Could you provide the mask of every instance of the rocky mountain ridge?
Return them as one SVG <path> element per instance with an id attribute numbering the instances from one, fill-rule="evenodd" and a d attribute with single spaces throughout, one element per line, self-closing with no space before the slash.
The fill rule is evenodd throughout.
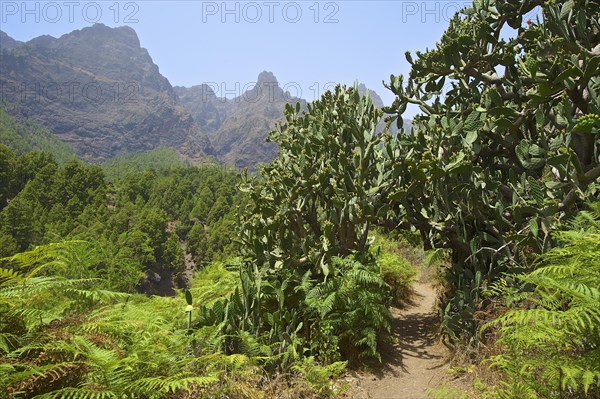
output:
<path id="1" fill-rule="evenodd" d="M 240 168 L 247 167 L 252 168 L 258 163 L 266 163 L 272 160 L 276 155 L 277 149 L 276 145 L 265 141 L 269 131 L 274 129 L 276 122 L 282 120 L 285 103 L 293 103 L 300 102 L 302 107 L 306 107 L 306 101 L 302 99 L 293 97 L 283 91 L 272 72 L 263 71 L 259 74 L 253 87 L 233 99 L 218 98 L 210 87 L 206 85 L 195 86 L 191 88 L 176 87 L 175 90 L 198 124 L 206 129 L 219 160 L 226 163 L 233 164 Z"/>
<path id="2" fill-rule="evenodd" d="M 286 103 L 294 104 L 299 101 L 302 109 L 306 109 L 306 100 L 294 97 L 283 91 L 273 72 L 263 71 L 258 76 L 253 88 L 232 99 L 218 97 L 210 85 L 202 84 L 188 88 L 179 86 L 173 87 L 181 102 L 188 110 L 201 128 L 210 138 L 218 159 L 226 163 L 234 164 L 238 167 L 253 167 L 258 163 L 267 163 L 276 156 L 277 148 L 275 144 L 265 142 L 268 132 L 274 129 L 276 122 L 283 120 L 283 110 Z M 379 94 L 360 83 L 357 90 L 363 95 L 369 94 L 375 106 L 381 109 L 384 104 Z M 384 116 L 377 127 L 381 132 L 385 127 Z M 395 135 L 398 130 L 394 123 L 388 130 Z M 410 131 L 410 121 L 405 121 L 404 128 Z"/>
<path id="3" fill-rule="evenodd" d="M 59 37 L 41 36 L 24 43 L 8 40 L 3 33 L 0 55 L 0 75 L 1 99 L 10 104 L 10 113 L 37 119 L 61 139 L 74 147 L 81 158 L 91 161 L 99 161 L 124 152 L 146 151 L 163 146 L 176 148 L 184 158 L 197 163 L 214 153 L 207 137 L 199 128 L 185 107 L 178 102 L 175 92 L 167 79 L 162 75 L 146 49 L 142 48 L 134 30 L 128 27 L 110 28 L 100 23 Z"/>
<path id="4" fill-rule="evenodd" d="M 161 147 L 171 147 L 177 149 L 183 159 L 194 163 L 204 161 L 209 156 L 241 168 L 246 167 L 253 169 L 257 163 L 267 163 L 277 155 L 276 144 L 264 142 L 268 134 L 282 118 L 285 104 L 300 102 L 302 109 L 306 108 L 306 101 L 283 91 L 273 73 L 264 71 L 259 74 L 253 87 L 235 98 L 219 98 L 209 83 L 188 87 L 171 86 L 169 80 L 162 75 L 146 49 L 142 47 L 135 31 L 128 27 L 110 28 L 100 23 L 59 37 L 41 36 L 24 43 L 17 41 L 0 30 L 0 99 L 9 105 L 5 108 L 14 115 L 34 118 L 54 132 L 60 139 L 74 147 L 81 158 L 89 161 L 98 162 L 123 153 L 149 151 Z M 358 90 L 364 95 L 368 89 L 376 106 L 381 108 L 384 104 L 378 94 L 361 84 Z"/>

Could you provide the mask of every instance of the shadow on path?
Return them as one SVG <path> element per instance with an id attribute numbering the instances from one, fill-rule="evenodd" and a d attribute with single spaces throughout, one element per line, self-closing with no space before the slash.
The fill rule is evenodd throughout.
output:
<path id="1" fill-rule="evenodd" d="M 357 375 L 358 383 L 357 394 L 351 397 L 359 399 L 364 398 L 425 398 L 425 391 L 431 384 L 436 382 L 443 373 L 441 369 L 447 364 L 447 353 L 445 349 L 439 342 L 439 316 L 433 309 L 436 297 L 435 291 L 429 284 L 415 283 L 415 291 L 411 303 L 402 309 L 392 308 L 391 335 L 390 340 L 381 346 L 382 364 L 372 365 L 369 371 Z"/>

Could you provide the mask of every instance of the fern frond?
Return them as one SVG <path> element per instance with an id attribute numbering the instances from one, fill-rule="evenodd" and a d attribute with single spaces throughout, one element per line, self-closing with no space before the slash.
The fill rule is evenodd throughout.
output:
<path id="1" fill-rule="evenodd" d="M 40 395 L 35 396 L 31 399 L 120 399 L 120 396 L 109 390 L 103 388 L 100 390 L 85 388 L 78 388 L 68 387 L 62 389 Z"/>
<path id="2" fill-rule="evenodd" d="M 506 350 L 506 355 L 493 358 L 492 363 L 515 377 L 515 381 L 526 381 L 528 386 L 540 391 L 542 397 L 556 397 L 558 390 L 585 393 L 600 386 L 600 235 L 593 232 L 571 231 L 560 235 L 564 246 L 552 250 L 540 257 L 536 264 L 537 268 L 529 273 L 515 277 L 534 289 L 524 291 L 522 297 L 527 306 L 520 309 L 512 309 L 485 326 L 500 325 L 500 342 Z M 599 220 L 594 216 L 595 224 Z M 513 388 L 520 386 L 513 384 Z"/>
<path id="3" fill-rule="evenodd" d="M 3 285 L 19 283 L 24 281 L 24 276 L 16 270 L 5 268 L 0 268 L 0 287 L 4 286 Z"/>
<path id="4" fill-rule="evenodd" d="M 142 378 L 130 384 L 127 388 L 131 391 L 146 395 L 151 395 L 158 392 L 164 394 L 175 393 L 182 391 L 189 393 L 195 388 L 200 387 L 205 387 L 218 382 L 218 373 L 214 373 L 204 376 L 191 376 L 187 373 L 179 373 L 179 374 L 168 376 L 162 376 Z"/>
<path id="5" fill-rule="evenodd" d="M 0 258 L 0 262 L 6 262 L 18 265 L 23 271 L 23 279 L 26 280 L 39 274 L 42 270 L 51 268 L 64 269 L 74 262 L 75 258 L 74 251 L 74 246 L 84 243 L 84 241 L 78 240 L 74 240 L 57 243 L 52 243 L 41 246 L 38 246 L 31 250 L 24 252 L 18 253 L 10 257 Z"/>

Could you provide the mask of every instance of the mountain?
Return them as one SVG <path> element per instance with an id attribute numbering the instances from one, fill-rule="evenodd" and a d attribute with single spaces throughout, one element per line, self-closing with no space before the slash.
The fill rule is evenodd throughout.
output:
<path id="1" fill-rule="evenodd" d="M 134 30 L 128 27 L 110 28 L 100 23 L 56 38 L 47 35 L 38 37 L 25 43 L 17 41 L 0 30 L 0 100 L 11 115 L 21 119 L 36 120 L 74 148 L 78 156 L 88 161 L 99 162 L 121 154 L 145 152 L 164 147 L 176 149 L 184 162 L 200 162 L 211 156 L 240 168 L 247 167 L 253 170 L 257 163 L 269 163 L 277 154 L 276 144 L 264 142 L 269 131 L 274 129 L 277 121 L 282 121 L 284 104 L 300 102 L 302 109 L 306 109 L 306 102 L 283 91 L 273 73 L 264 71 L 259 74 L 253 87 L 237 97 L 230 99 L 217 97 L 210 85 L 205 84 L 189 87 L 172 87 L 170 83 L 160 72 L 146 49 L 142 48 Z M 361 83 L 357 89 L 364 95 L 368 91 L 376 106 L 381 108 L 385 105 L 377 93 Z M 382 119 L 377 128 L 382 131 L 386 124 Z M 392 133 L 398 133 L 394 125 L 389 128 Z M 410 121 L 405 121 L 405 128 L 410 129 Z"/>
<path id="2" fill-rule="evenodd" d="M 286 103 L 294 104 L 299 101 L 303 109 L 307 105 L 304 100 L 290 96 L 281 89 L 277 80 L 271 72 L 262 71 L 259 75 L 255 86 L 241 95 L 231 100 L 232 106 L 227 118 L 215 134 L 213 140 L 213 145 L 219 159 L 226 163 L 233 164 L 238 167 L 252 167 L 259 163 L 267 163 L 274 159 L 277 153 L 277 144 L 265 142 L 269 131 L 274 129 L 277 121 L 282 120 L 284 107 Z"/>
<path id="3" fill-rule="evenodd" d="M 219 98 L 209 85 L 204 84 L 193 86 L 189 88 L 177 86 L 173 88 L 179 100 L 188 110 L 202 131 L 206 132 L 211 139 L 217 157 L 221 162 L 229 163 L 241 168 L 246 167 L 253 169 L 257 163 L 268 163 L 277 155 L 277 145 L 265 142 L 268 132 L 274 129 L 276 122 L 283 120 L 283 111 L 285 104 L 300 102 L 302 109 L 306 109 L 306 100 L 293 97 L 281 89 L 277 80 L 272 72 L 263 71 L 259 75 L 253 88 L 233 99 Z M 358 84 L 358 91 L 362 96 L 369 92 L 375 106 L 381 109 L 385 106 L 380 96 L 363 84 Z M 379 132 L 385 128 L 384 116 L 378 126 Z M 399 131 L 394 123 L 389 129 L 393 135 Z M 404 120 L 404 127 L 410 132 L 410 120 Z"/>
<path id="4" fill-rule="evenodd" d="M 23 44 L 23 42 L 17 41 L 12 38 L 4 32 L 0 30 L 0 49 L 10 50 Z"/>
<path id="5" fill-rule="evenodd" d="M 292 96 L 281 89 L 277 80 L 272 72 L 263 71 L 258 76 L 253 88 L 232 99 L 218 98 L 210 87 L 206 85 L 194 86 L 190 88 L 176 87 L 175 90 L 181 102 L 187 107 L 200 127 L 205 130 L 210 137 L 217 157 L 222 162 L 232 164 L 240 168 L 246 167 L 253 168 L 259 163 L 266 163 L 274 159 L 277 153 L 277 145 L 265 142 L 268 132 L 274 129 L 276 122 L 283 119 L 283 110 L 286 103 L 294 104 L 299 101 L 304 110 L 307 101 Z"/>
<path id="6" fill-rule="evenodd" d="M 213 137 L 228 116 L 235 104 L 226 98 L 221 98 L 217 97 L 212 88 L 206 84 L 202 84 L 188 88 L 175 85 L 174 90 L 178 97 L 181 104 L 185 106 L 192 116 L 202 131 L 206 133 L 209 137 Z"/>
<path id="7" fill-rule="evenodd" d="M 128 27 L 110 28 L 100 23 L 59 37 L 41 36 L 25 43 L 17 42 L 4 33 L 1 34 L 0 75 L 1 98 L 10 104 L 9 110 L 12 114 L 36 119 L 53 132 L 63 141 L 72 145 L 80 157 L 89 161 L 100 161 L 122 153 L 137 151 L 148 151 L 160 147 L 171 147 L 177 149 L 184 159 L 197 162 L 214 153 L 209 141 L 184 106 L 180 104 L 171 85 L 153 62 L 146 49 L 142 48 L 134 30 Z"/>

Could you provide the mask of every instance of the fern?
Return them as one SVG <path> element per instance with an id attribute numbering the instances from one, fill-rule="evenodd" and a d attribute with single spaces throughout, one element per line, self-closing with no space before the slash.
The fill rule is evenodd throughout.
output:
<path id="1" fill-rule="evenodd" d="M 281 282 L 260 280 L 260 270 L 243 269 L 239 274 L 226 271 L 220 264 L 201 272 L 195 287 L 193 313 L 197 316 L 195 327 L 189 335 L 185 316 L 186 302 L 181 293 L 177 298 L 150 297 L 118 293 L 94 288 L 97 279 L 68 279 L 55 274 L 79 259 L 70 255 L 66 247 L 54 246 L 36 248 L 36 253 L 48 256 L 15 256 L 0 288 L 0 394 L 14 399 L 113 399 L 155 399 L 182 397 L 259 397 L 265 378 L 265 369 L 272 371 L 296 364 L 306 353 L 302 320 L 298 311 L 288 309 L 290 294 L 303 298 L 306 294 L 288 279 Z M 328 281 L 321 286 L 307 279 L 302 280 L 301 287 L 333 297 L 333 304 L 323 312 L 328 323 L 337 327 L 336 332 L 365 352 L 376 347 L 377 330 L 387 322 L 377 309 L 367 309 L 380 300 L 376 292 L 387 287 L 376 272 L 350 260 L 340 260 Z M 329 385 L 324 383 L 340 370 L 341 362 L 329 367 L 316 364 L 303 373 L 298 370 L 293 376 L 309 383 L 315 393 Z M 351 334 L 352 326 L 344 324 L 344 311 L 352 314 L 347 320 L 362 324 L 355 337 Z M 315 310 L 310 313 L 313 325 L 317 326 L 320 313 Z M 352 303 L 354 289 L 362 292 Z M 257 317 L 258 310 L 269 317 Z M 199 306 L 199 298 L 209 306 Z M 50 255 L 56 249 L 56 259 Z"/>
<path id="2" fill-rule="evenodd" d="M 216 301 L 227 297 L 233 293 L 240 283 L 237 273 L 228 271 L 223 263 L 219 262 L 213 262 L 204 268 L 194 276 L 192 287 L 189 289 L 198 303 L 205 305 L 210 305 Z"/>
<path id="3" fill-rule="evenodd" d="M 313 357 L 308 357 L 299 362 L 291 368 L 292 371 L 304 377 L 315 390 L 318 394 L 327 397 L 336 395 L 335 392 L 332 388 L 332 381 L 340 377 L 348 362 L 337 362 L 324 366 L 317 363 Z"/>
<path id="4" fill-rule="evenodd" d="M 548 252 L 540 258 L 532 272 L 515 276 L 526 287 L 533 287 L 532 290 L 523 291 L 520 295 L 525 308 L 512 309 L 484 327 L 496 325 L 500 327 L 499 343 L 505 348 L 505 353 L 491 358 L 491 363 L 507 373 L 512 382 L 500 391 L 500 397 L 510 397 L 509 392 L 523 392 L 523 396 L 513 397 L 541 397 L 548 398 L 561 397 L 567 392 L 596 397 L 600 392 L 600 236 L 598 229 L 598 216 L 592 212 L 585 212 L 570 225 L 575 229 L 587 225 L 588 231 L 570 230 L 557 235 L 563 245 Z M 537 392 L 538 396 L 531 396 L 531 392 Z"/>
<path id="5" fill-rule="evenodd" d="M 184 391 L 188 393 L 192 392 L 194 388 L 208 386 L 218 381 L 218 376 L 216 373 L 206 376 L 193 376 L 188 373 L 182 373 L 174 375 L 143 378 L 132 383 L 128 387 L 133 392 L 154 397 L 163 397 L 169 393 L 175 393 L 180 391 Z"/>
<path id="6" fill-rule="evenodd" d="M 10 257 L 0 258 L 0 263 L 16 264 L 20 270 L 8 269 L 0 269 L 0 286 L 10 283 L 18 282 L 22 282 L 37 275 L 46 269 L 65 269 L 74 263 L 74 247 L 85 242 L 74 240 L 57 243 L 53 243 L 36 247 L 29 251 L 16 254 Z"/>
<path id="7" fill-rule="evenodd" d="M 333 341 L 336 345 L 351 348 L 353 353 L 346 354 L 352 357 L 370 357 L 379 358 L 377 347 L 378 336 L 381 332 L 388 331 L 390 327 L 389 322 L 390 316 L 388 306 L 389 302 L 388 287 L 381 275 L 351 258 L 335 258 L 333 262 L 333 277 L 326 282 L 320 283 L 309 289 L 306 295 L 306 302 L 310 308 L 317 312 L 318 316 L 315 321 L 321 329 L 331 328 L 331 336 L 320 336 L 320 340 Z M 329 346 L 333 343 L 322 342 L 317 341 L 312 343 L 317 355 L 322 355 L 316 350 L 318 346 Z"/>
<path id="8" fill-rule="evenodd" d="M 23 281 L 24 280 L 24 276 L 22 274 L 15 270 L 6 268 L 0 268 L 0 286 L 9 284 L 10 283 L 19 283 Z"/>

